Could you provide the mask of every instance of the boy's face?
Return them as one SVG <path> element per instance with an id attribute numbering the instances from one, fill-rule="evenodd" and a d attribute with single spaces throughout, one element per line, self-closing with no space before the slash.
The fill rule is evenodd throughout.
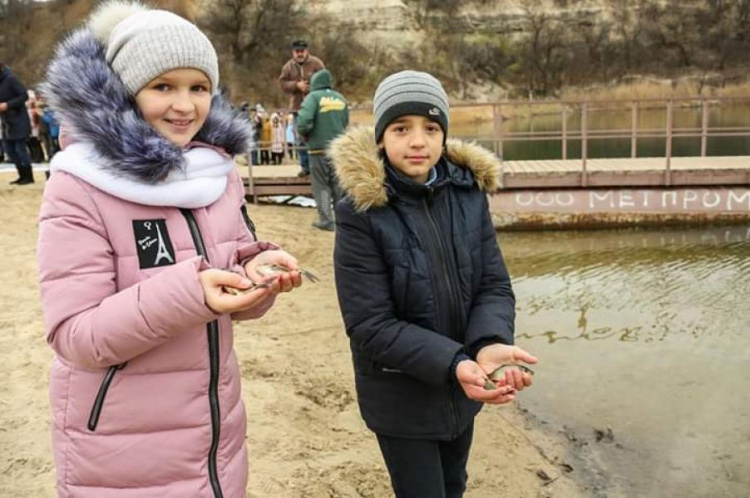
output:
<path id="1" fill-rule="evenodd" d="M 384 148 L 389 161 L 392 166 L 416 182 L 425 183 L 429 177 L 430 172 L 440 159 L 442 152 L 444 134 L 441 127 L 435 122 L 425 117 L 416 115 L 401 116 L 386 127 L 380 145 Z"/>
<path id="2" fill-rule="evenodd" d="M 169 140 L 181 147 L 189 143 L 205 123 L 210 108 L 211 98 L 211 88 L 209 78 L 201 71 L 190 68 L 179 68 L 165 73 L 152 80 L 135 95 L 136 103 L 144 118 L 156 131 Z"/>

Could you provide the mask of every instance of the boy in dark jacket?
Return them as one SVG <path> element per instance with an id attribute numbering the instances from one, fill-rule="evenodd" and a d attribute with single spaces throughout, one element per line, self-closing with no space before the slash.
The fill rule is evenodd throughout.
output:
<path id="1" fill-rule="evenodd" d="M 324 69 L 314 74 L 311 80 L 310 92 L 305 98 L 300 109 L 297 120 L 298 133 L 302 134 L 307 144 L 313 194 L 316 202 L 319 219 L 312 225 L 322 230 L 333 231 L 334 225 L 332 208 L 341 198 L 340 188 L 332 165 L 326 156 L 327 144 L 346 130 L 349 122 L 349 111 L 346 99 L 332 88 L 332 76 L 328 70 Z"/>
<path id="2" fill-rule="evenodd" d="M 489 152 L 476 145 L 447 140 L 449 102 L 440 82 L 427 73 L 404 71 L 382 80 L 374 96 L 375 130 L 354 129 L 332 142 L 330 153 L 346 197 L 336 208 L 337 230 L 334 257 L 338 298 L 351 346 L 360 411 L 369 428 L 375 432 L 397 497 L 461 497 L 466 487 L 466 468 L 473 432 L 473 422 L 483 403 L 502 404 L 513 401 L 516 391 L 532 385 L 529 371 L 515 367 L 507 369 L 496 385 L 487 384 L 488 374 L 502 365 L 536 364 L 536 358 L 514 345 L 515 299 L 491 221 L 486 194 L 499 186 L 499 161 Z"/>

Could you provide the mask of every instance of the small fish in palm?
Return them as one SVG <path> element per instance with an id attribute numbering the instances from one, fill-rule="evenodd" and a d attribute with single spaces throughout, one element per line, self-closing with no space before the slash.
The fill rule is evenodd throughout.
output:
<path id="1" fill-rule="evenodd" d="M 277 264 L 268 264 L 264 265 L 260 265 L 255 270 L 264 277 L 269 277 L 293 271 L 293 270 L 283 265 Z M 241 295 L 254 290 L 268 288 L 272 285 L 267 282 L 259 282 L 251 281 L 252 285 L 246 289 L 241 289 L 225 286 L 223 288 L 225 292 L 234 295 Z M 307 270 L 299 268 L 297 270 L 301 275 L 312 283 L 317 283 L 320 279 L 314 274 Z"/>

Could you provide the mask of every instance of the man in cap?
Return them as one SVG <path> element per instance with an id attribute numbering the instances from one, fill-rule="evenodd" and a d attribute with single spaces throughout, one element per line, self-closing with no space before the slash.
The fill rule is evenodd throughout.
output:
<path id="1" fill-rule="evenodd" d="M 309 53 L 308 45 L 305 40 L 295 40 L 292 44 L 292 57 L 283 65 L 279 81 L 282 90 L 290 96 L 289 105 L 289 110 L 294 117 L 294 126 L 296 131 L 296 118 L 302 102 L 309 91 L 310 79 L 315 72 L 325 68 L 324 62 Z M 299 176 L 306 176 L 310 174 L 307 152 L 304 146 L 304 142 L 297 133 L 297 143 L 301 169 Z"/>

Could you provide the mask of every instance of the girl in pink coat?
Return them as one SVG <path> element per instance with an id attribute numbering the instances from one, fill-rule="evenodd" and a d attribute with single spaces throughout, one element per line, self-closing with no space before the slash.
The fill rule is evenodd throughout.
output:
<path id="1" fill-rule="evenodd" d="M 67 132 L 67 147 L 55 156 L 41 206 L 38 251 L 42 303 L 47 339 L 56 354 L 49 381 L 58 496 L 107 498 L 158 497 L 243 497 L 247 481 L 246 416 L 240 396 L 240 375 L 233 346 L 232 321 L 261 317 L 270 307 L 277 293 L 290 291 L 301 284 L 296 259 L 269 242 L 257 241 L 244 205 L 244 189 L 231 157 L 244 152 L 248 131 L 244 118 L 233 113 L 217 92 L 219 77 L 216 53 L 209 40 L 193 24 L 173 14 L 132 4 L 111 2 L 100 7 L 86 25 L 62 42 L 50 67 L 44 91 Z M 264 279 L 258 269 L 269 264 L 284 264 L 291 272 Z"/>

